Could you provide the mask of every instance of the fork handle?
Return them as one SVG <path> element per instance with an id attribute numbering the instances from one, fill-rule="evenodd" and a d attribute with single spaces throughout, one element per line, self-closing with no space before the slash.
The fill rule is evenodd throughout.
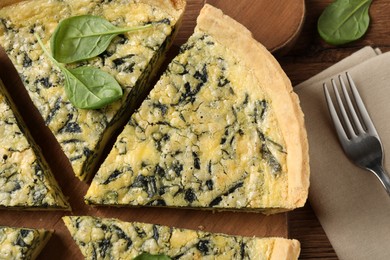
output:
<path id="1" fill-rule="evenodd" d="M 384 187 L 388 195 L 390 196 L 390 178 L 388 174 L 384 168 L 380 165 L 374 167 L 372 167 L 371 171 L 377 176 L 381 183 Z"/>

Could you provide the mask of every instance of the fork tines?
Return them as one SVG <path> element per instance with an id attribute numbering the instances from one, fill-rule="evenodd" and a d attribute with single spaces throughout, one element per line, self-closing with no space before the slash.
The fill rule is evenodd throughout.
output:
<path id="1" fill-rule="evenodd" d="M 353 102 L 350 96 L 343 78 L 341 75 L 338 76 L 343 95 L 345 102 L 341 96 L 336 83 L 334 79 L 331 80 L 337 103 L 340 113 L 338 113 L 333 103 L 327 87 L 326 83 L 323 84 L 326 99 L 331 117 L 336 129 L 339 138 L 346 139 L 350 139 L 362 134 L 367 133 L 377 136 L 377 133 L 354 82 L 348 72 L 345 73 L 348 80 L 351 92 L 353 97 Z M 341 121 L 339 116 L 339 114 L 341 115 Z"/>

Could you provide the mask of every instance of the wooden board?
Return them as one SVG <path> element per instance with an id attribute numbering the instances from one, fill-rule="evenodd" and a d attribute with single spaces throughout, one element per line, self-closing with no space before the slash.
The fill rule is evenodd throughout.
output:
<path id="1" fill-rule="evenodd" d="M 184 228 L 198 229 L 235 235 L 252 236 L 276 236 L 287 237 L 287 223 L 286 214 L 279 214 L 270 216 L 254 213 L 219 212 L 157 208 L 124 208 L 92 207 L 84 204 L 83 198 L 88 188 L 88 184 L 80 181 L 75 177 L 67 160 L 61 151 L 54 137 L 45 125 L 37 110 L 33 106 L 13 66 L 6 56 L 3 50 L 0 50 L 0 77 L 10 92 L 33 136 L 42 149 L 45 156 L 54 172 L 55 176 L 65 195 L 69 197 L 69 201 L 72 207 L 72 212 L 54 211 L 12 211 L 0 210 L 0 225 L 21 226 L 27 227 L 53 229 L 55 233 L 41 254 L 38 259 L 83 259 L 82 255 L 70 236 L 60 217 L 67 215 L 89 215 L 105 217 L 114 217 L 126 221 L 138 221 L 161 224 Z M 183 43 L 193 31 L 196 18 L 205 1 L 201 0 L 189 0 L 183 24 L 176 41 L 176 48 L 172 48 L 170 57 L 174 56 L 178 46 Z M 270 12 L 271 5 L 267 2 L 277 3 L 278 8 L 288 6 L 291 1 L 278 0 L 272 1 L 247 1 L 255 5 L 260 11 Z M 280 42 L 275 45 L 276 41 L 266 40 L 262 42 L 269 48 L 275 50 L 281 46 Z M 253 14 L 246 9 L 242 9 L 242 12 L 233 12 L 233 17 L 240 21 L 240 17 L 247 17 L 246 13 Z M 232 6 L 220 6 L 224 1 L 213 1 L 209 0 L 225 11 L 234 10 Z M 278 33 L 269 34 L 265 39 L 274 37 L 280 39 L 284 37 L 277 37 Z M 255 37 L 261 37 L 261 32 L 256 30 Z M 258 23 L 269 24 L 269 19 Z M 260 2 L 268 8 L 261 9 Z M 239 1 L 226 1 L 231 3 Z"/>
<path id="2" fill-rule="evenodd" d="M 177 43 L 183 43 L 192 33 L 196 23 L 196 18 L 204 3 L 208 3 L 221 9 L 226 14 L 238 21 L 249 29 L 252 33 L 255 39 L 262 43 L 270 51 L 276 53 L 286 53 L 292 47 L 300 33 L 305 19 L 305 0 L 299 0 L 288 1 L 284 0 L 242 0 L 238 1 L 228 0 L 188 0 L 187 13 L 184 19 L 182 28 L 177 38 Z"/>

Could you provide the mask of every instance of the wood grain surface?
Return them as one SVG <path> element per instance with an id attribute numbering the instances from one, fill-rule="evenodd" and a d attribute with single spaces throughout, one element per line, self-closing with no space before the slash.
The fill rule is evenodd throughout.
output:
<path id="1" fill-rule="evenodd" d="M 55 139 L 44 123 L 38 112 L 33 106 L 15 70 L 2 49 L 0 55 L 0 76 L 11 94 L 35 140 L 40 146 L 53 171 L 56 178 L 64 193 L 68 197 L 72 208 L 72 212 L 56 211 L 14 211 L 0 210 L 0 225 L 20 226 L 51 229 L 56 232 L 38 258 L 43 259 L 82 259 L 82 255 L 67 231 L 60 217 L 66 215 L 89 215 L 105 217 L 114 217 L 126 221 L 138 221 L 162 224 L 183 228 L 202 229 L 208 231 L 247 236 L 276 236 L 287 237 L 287 214 L 279 214 L 267 216 L 256 213 L 220 212 L 158 208 L 124 208 L 92 207 L 84 204 L 83 199 L 89 184 L 80 181 L 75 177 L 68 162 Z M 233 8 L 236 1 L 213 1 L 223 9 L 233 11 L 232 16 L 249 24 L 255 21 L 247 18 L 247 11 L 252 15 L 259 15 L 257 19 L 267 16 L 265 20 L 259 20 L 259 24 L 267 25 L 263 35 L 260 27 L 254 27 L 255 36 L 259 37 L 268 34 L 264 39 L 269 48 L 275 50 L 283 47 L 294 38 L 301 24 L 303 13 L 296 11 L 299 19 L 292 19 L 292 30 L 280 30 L 280 37 L 276 34 L 270 32 L 270 16 L 272 10 L 277 10 L 274 14 L 275 24 L 279 22 L 277 14 L 284 13 L 293 7 L 301 11 L 305 10 L 302 1 L 288 1 L 280 0 L 271 2 L 267 1 L 248 1 L 247 9 L 242 5 L 238 6 L 243 12 L 238 12 Z M 169 57 L 173 57 L 177 52 L 177 46 L 183 43 L 192 32 L 195 25 L 195 20 L 204 2 L 199 0 L 188 0 L 188 4 L 182 27 Z M 249 4 L 256 6 L 257 13 L 248 8 Z M 281 20 L 285 24 L 290 20 L 285 17 Z"/>
<path id="2" fill-rule="evenodd" d="M 197 15 L 205 2 L 219 8 L 226 14 L 243 24 L 252 32 L 254 38 L 263 44 L 269 50 L 273 52 L 279 51 L 283 51 L 290 48 L 297 38 L 304 22 L 305 14 L 305 5 L 304 0 L 296 0 L 292 1 L 276 0 L 271 1 L 267 0 L 242 0 L 238 1 L 214 0 L 187 0 L 187 8 L 182 27 L 176 41 L 179 45 L 185 42 L 188 37 L 192 34 L 196 21 Z"/>
<path id="3" fill-rule="evenodd" d="M 223 10 L 223 12 L 247 27 L 252 33 L 254 38 L 260 42 L 272 52 L 281 51 L 290 48 L 295 41 L 299 34 L 305 18 L 305 5 L 304 0 L 283 1 L 257 0 L 234 1 L 218 0 L 206 0 L 206 2 L 215 6 Z"/>

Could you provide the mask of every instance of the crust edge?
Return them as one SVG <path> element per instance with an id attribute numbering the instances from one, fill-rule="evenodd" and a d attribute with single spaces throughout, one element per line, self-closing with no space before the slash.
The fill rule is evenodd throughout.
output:
<path id="1" fill-rule="evenodd" d="M 307 200 L 309 185 L 309 178 L 310 174 L 309 165 L 308 140 L 304 122 L 304 116 L 299 104 L 299 98 L 294 92 L 290 81 L 273 55 L 262 45 L 253 38 L 251 32 L 245 27 L 228 16 L 224 15 L 222 11 L 206 3 L 198 17 L 196 31 L 205 32 L 212 36 L 223 45 L 230 49 L 234 49 L 234 52 L 246 66 L 253 72 L 256 77 L 265 87 L 264 89 L 271 98 L 275 108 L 275 113 L 285 140 L 288 153 L 287 157 L 288 173 L 288 200 L 284 209 L 277 210 L 278 212 L 292 209 L 303 206 Z"/>
<path id="2" fill-rule="evenodd" d="M 289 260 L 298 259 L 300 252 L 300 243 L 298 240 L 292 239 L 286 240 L 288 239 L 275 239 L 271 257 L 270 256 L 270 260 L 277 260 L 284 259 Z"/>
<path id="3" fill-rule="evenodd" d="M 185 9 L 186 5 L 186 0 L 157 0 L 159 1 L 153 0 L 142 0 L 142 2 L 151 4 L 152 5 L 159 5 L 166 9 L 173 9 L 179 12 L 181 12 L 181 10 Z M 18 3 L 27 0 L 1 0 L 0 4 L 0 8 Z M 168 3 L 169 2 L 171 6 L 167 5 Z"/>
<path id="4" fill-rule="evenodd" d="M 153 6 L 157 6 L 171 15 L 172 15 L 177 19 L 182 16 L 186 7 L 186 0 L 141 0 L 140 2 Z"/>

